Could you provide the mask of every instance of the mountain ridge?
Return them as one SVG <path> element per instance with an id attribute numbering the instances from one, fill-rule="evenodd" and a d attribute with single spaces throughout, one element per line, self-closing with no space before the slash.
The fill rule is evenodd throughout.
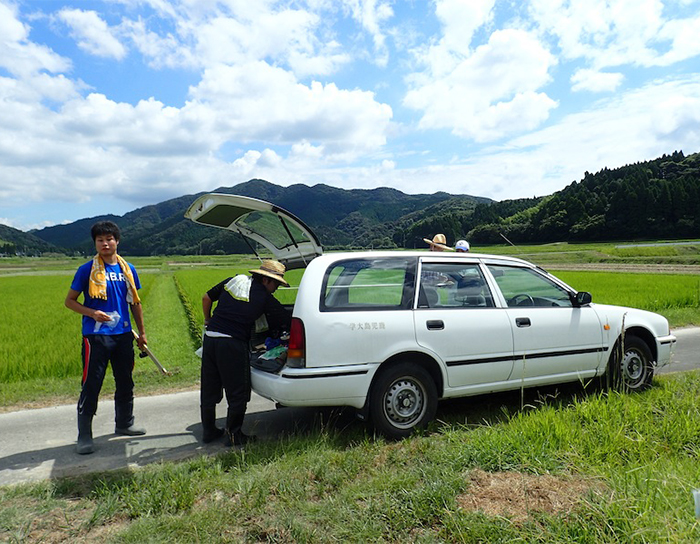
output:
<path id="1" fill-rule="evenodd" d="M 438 192 L 431 194 L 410 195 L 393 188 L 357 189 L 346 190 L 323 184 L 280 186 L 261 179 L 252 179 L 230 187 L 221 186 L 211 192 L 242 195 L 272 202 L 299 217 L 315 232 L 326 249 L 394 248 L 425 247 L 423 239 L 442 231 L 450 243 L 465 237 L 472 243 L 499 244 L 505 236 L 514 243 L 544 243 L 554 241 L 594 241 L 700 237 L 700 153 L 685 156 L 680 150 L 670 155 L 613 169 L 605 168 L 594 174 L 586 172 L 583 178 L 548 196 L 498 201 L 482 197 Z M 0 224 L 0 253 L 17 245 L 43 252 L 91 253 L 95 251 L 88 231 L 95 221 L 109 219 L 118 223 L 124 234 L 119 252 L 128 255 L 249 253 L 249 247 L 239 236 L 222 229 L 214 229 L 195 224 L 184 218 L 185 211 L 200 193 L 177 197 L 130 211 L 122 216 L 105 215 L 82 219 L 66 225 L 58 225 L 27 233 Z"/>

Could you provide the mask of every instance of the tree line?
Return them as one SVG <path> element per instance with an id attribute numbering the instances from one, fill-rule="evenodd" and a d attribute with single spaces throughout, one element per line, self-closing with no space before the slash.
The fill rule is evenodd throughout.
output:
<path id="1" fill-rule="evenodd" d="M 503 243 L 505 238 L 515 243 L 544 243 L 556 241 L 606 241 L 661 238 L 671 239 L 700 237 L 700 153 L 685 157 L 681 150 L 654 160 L 612 169 L 605 168 L 595 174 L 585 173 L 584 178 L 547 197 L 513 200 L 491 203 L 476 203 L 472 210 L 453 210 L 417 221 L 406 228 L 397 227 L 392 240 L 400 247 L 423 247 L 422 238 L 438 232 L 444 232 L 450 241 L 465 237 L 472 243 L 490 244 Z"/>

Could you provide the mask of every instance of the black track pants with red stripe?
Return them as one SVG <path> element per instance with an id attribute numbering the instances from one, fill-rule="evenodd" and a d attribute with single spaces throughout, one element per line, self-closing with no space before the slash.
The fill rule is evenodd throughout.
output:
<path id="1" fill-rule="evenodd" d="M 115 422 L 117 428 L 127 428 L 133 424 L 133 392 L 134 386 L 132 375 L 134 363 L 133 336 L 130 332 L 117 335 L 87 335 L 83 337 L 82 355 L 83 367 L 82 388 L 78 404 L 78 415 L 94 415 L 97 410 L 98 398 L 106 373 L 107 365 L 111 364 L 113 374 L 115 382 Z"/>

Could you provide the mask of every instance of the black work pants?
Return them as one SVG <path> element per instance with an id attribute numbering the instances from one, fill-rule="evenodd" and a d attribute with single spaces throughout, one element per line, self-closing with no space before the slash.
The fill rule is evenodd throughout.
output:
<path id="1" fill-rule="evenodd" d="M 222 399 L 225 391 L 229 413 L 244 414 L 251 396 L 249 347 L 247 341 L 223 337 L 211 337 L 204 335 L 201 372 L 201 385 L 200 404 L 202 408 L 214 408 Z"/>
<path id="2" fill-rule="evenodd" d="M 115 382 L 115 422 L 117 428 L 127 428 L 133 424 L 133 395 L 134 383 L 132 377 L 134 365 L 133 334 L 130 332 L 116 335 L 87 335 L 83 337 L 82 356 L 83 364 L 82 388 L 78 404 L 78 415 L 94 416 L 97 410 L 98 398 L 106 373 L 107 365 L 111 363 L 112 371 Z"/>

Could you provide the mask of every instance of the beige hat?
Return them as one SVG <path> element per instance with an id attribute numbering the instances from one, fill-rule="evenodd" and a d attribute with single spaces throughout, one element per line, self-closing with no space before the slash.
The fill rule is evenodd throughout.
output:
<path id="1" fill-rule="evenodd" d="M 454 249 L 446 245 L 446 238 L 444 234 L 440 233 L 434 236 L 432 240 L 425 238 L 422 240 L 431 246 L 436 246 L 441 248 L 445 250 L 451 250 Z"/>
<path id="2" fill-rule="evenodd" d="M 252 274 L 257 274 L 271 278 L 279 282 L 284 286 L 289 287 L 289 285 L 283 278 L 286 268 L 283 264 L 275 260 L 263 260 L 259 269 L 255 269 L 248 271 Z"/>

